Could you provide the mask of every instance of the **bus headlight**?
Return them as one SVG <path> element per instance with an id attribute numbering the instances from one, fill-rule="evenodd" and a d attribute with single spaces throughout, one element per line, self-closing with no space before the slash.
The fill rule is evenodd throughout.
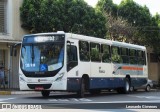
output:
<path id="1" fill-rule="evenodd" d="M 63 78 L 64 74 L 64 72 L 62 73 L 60 73 L 58 77 L 57 77 L 55 81 L 59 81 Z"/>
<path id="2" fill-rule="evenodd" d="M 20 81 L 25 82 L 26 82 L 24 78 L 20 76 L 19 79 Z"/>

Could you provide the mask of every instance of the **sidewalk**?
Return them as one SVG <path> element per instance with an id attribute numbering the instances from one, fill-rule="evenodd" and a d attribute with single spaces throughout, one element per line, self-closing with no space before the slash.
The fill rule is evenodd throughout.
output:
<path id="1" fill-rule="evenodd" d="M 12 95 L 25 94 L 36 94 L 41 92 L 35 91 L 27 91 L 13 90 L 0 90 L 0 95 Z"/>

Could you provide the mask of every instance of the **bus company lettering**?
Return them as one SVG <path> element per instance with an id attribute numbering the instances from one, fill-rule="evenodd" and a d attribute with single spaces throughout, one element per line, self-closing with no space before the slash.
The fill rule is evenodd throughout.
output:
<path id="1" fill-rule="evenodd" d="M 105 70 L 99 70 L 99 73 L 105 73 Z"/>

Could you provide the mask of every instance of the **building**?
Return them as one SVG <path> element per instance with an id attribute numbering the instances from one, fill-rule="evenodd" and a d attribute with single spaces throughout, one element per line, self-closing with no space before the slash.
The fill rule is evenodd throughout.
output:
<path id="1" fill-rule="evenodd" d="M 151 79 L 152 80 L 160 83 L 160 61 L 158 57 L 153 51 L 153 50 L 149 48 L 147 49 L 148 55 L 148 70 L 149 74 L 147 75 L 149 75 L 149 79 Z"/>
<path id="2" fill-rule="evenodd" d="M 5 71 L 5 75 L 6 85 L 7 88 L 19 88 L 18 79 L 18 60 L 19 56 L 10 56 L 11 49 L 14 44 L 21 42 L 22 37 L 25 33 L 25 31 L 21 28 L 20 15 L 19 7 L 21 6 L 22 2 L 22 0 L 0 0 L 0 67 L 5 67 L 6 70 L 9 70 L 7 71 Z M 16 49 L 18 49 L 17 47 Z"/>
<path id="3" fill-rule="evenodd" d="M 13 89 L 15 88 L 19 88 L 19 80 L 18 73 L 19 55 L 14 56 L 14 54 L 10 52 L 12 51 L 11 48 L 17 43 L 21 42 L 22 38 L 23 35 L 27 33 L 26 31 L 21 28 L 20 13 L 20 9 L 19 9 L 23 1 L 24 0 L 0 0 L 0 67 L 5 67 L 6 70 L 9 70 L 5 72 L 6 87 L 9 88 Z M 151 52 L 153 51 L 149 49 L 148 57 L 149 67 L 149 78 L 156 81 L 160 81 L 160 63 L 158 62 L 158 58 Z M 16 47 L 17 51 L 18 51 L 17 54 L 19 54 L 19 47 Z"/>

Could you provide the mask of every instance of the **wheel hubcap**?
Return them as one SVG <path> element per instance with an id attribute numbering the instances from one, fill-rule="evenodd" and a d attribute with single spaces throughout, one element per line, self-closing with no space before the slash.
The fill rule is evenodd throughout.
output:
<path id="1" fill-rule="evenodd" d="M 126 91 L 129 91 L 129 84 L 130 83 L 126 82 Z"/>

